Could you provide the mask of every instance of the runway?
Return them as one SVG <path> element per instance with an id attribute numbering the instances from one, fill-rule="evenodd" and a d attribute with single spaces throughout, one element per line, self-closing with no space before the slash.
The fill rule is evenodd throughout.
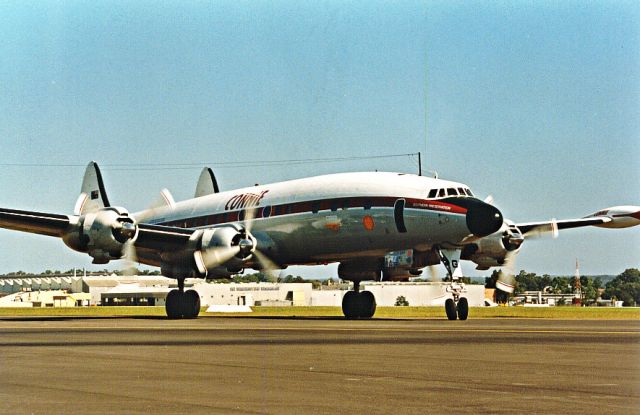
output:
<path id="1" fill-rule="evenodd" d="M 0 413 L 140 413 L 273 414 L 292 413 L 327 414 L 522 413 L 640 413 L 640 321 L 586 321 L 474 319 L 464 322 L 439 319 L 348 321 L 330 318 L 234 318 L 202 317 L 196 320 L 174 321 L 155 318 L 0 318 Z"/>

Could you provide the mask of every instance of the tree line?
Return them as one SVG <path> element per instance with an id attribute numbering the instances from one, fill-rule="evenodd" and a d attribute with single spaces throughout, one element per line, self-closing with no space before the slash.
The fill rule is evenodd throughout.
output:
<path id="1" fill-rule="evenodd" d="M 612 280 L 606 283 L 599 277 L 580 276 L 580 281 L 583 303 L 595 302 L 598 298 L 621 300 L 625 306 L 635 306 L 640 304 L 640 269 L 630 268 L 618 275 Z M 514 294 L 520 294 L 526 291 L 542 291 L 546 289 L 549 293 L 562 294 L 576 293 L 576 282 L 574 277 L 540 275 L 522 270 L 515 276 L 516 286 Z M 236 275 L 227 279 L 215 280 L 219 283 L 277 282 L 282 283 L 311 283 L 315 288 L 340 283 L 334 279 L 306 279 L 300 276 L 274 276 L 266 272 L 258 272 L 253 274 Z M 35 276 L 36 277 L 67 276 L 73 275 L 75 270 L 71 269 L 63 272 L 58 270 L 47 270 L 38 274 L 21 271 L 11 272 L 0 276 L 7 278 Z M 494 270 L 491 276 L 485 278 L 485 288 L 495 288 L 500 274 L 500 270 Z M 110 271 L 106 269 L 100 271 L 87 271 L 87 275 L 100 275 L 111 274 L 122 275 L 122 271 Z M 507 302 L 510 296 L 506 293 L 498 291 L 496 295 L 499 302 Z M 160 271 L 137 270 L 136 275 L 160 275 Z M 471 279 L 465 277 L 462 282 L 473 283 Z M 76 274 L 80 275 L 84 272 L 76 268 Z"/>
<path id="2" fill-rule="evenodd" d="M 599 298 L 607 300 L 613 299 L 623 301 L 623 306 L 634 306 L 640 304 L 640 270 L 631 268 L 626 270 L 605 284 L 600 277 L 581 276 L 579 280 L 583 303 L 595 302 Z M 560 294 L 567 294 L 576 293 L 578 288 L 575 277 L 553 277 L 546 274 L 541 276 L 522 270 L 515 276 L 516 286 L 514 294 L 521 294 L 527 291 L 542 291 L 546 289 L 549 293 Z M 485 288 L 496 288 L 496 282 L 500 275 L 500 270 L 494 270 L 491 276 L 485 279 Z M 510 296 L 506 293 L 498 291 L 496 299 L 500 302 L 506 302 Z"/>

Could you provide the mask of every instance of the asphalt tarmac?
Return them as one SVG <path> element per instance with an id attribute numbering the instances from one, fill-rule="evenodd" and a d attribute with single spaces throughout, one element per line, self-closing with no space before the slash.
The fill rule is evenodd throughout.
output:
<path id="1" fill-rule="evenodd" d="M 152 413 L 255 414 L 307 414 L 544 413 L 640 413 L 640 321 L 585 321 L 474 319 L 466 321 L 430 320 L 390 320 L 348 321 L 330 318 L 234 318 L 202 317 L 196 320 L 176 321 L 154 318 L 0 318 L 0 413 L 15 414 L 89 413 L 96 414 Z"/>

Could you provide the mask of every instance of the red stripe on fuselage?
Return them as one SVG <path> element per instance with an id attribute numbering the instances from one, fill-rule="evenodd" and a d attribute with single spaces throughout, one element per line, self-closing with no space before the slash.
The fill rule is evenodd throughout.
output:
<path id="1" fill-rule="evenodd" d="M 285 204 L 252 207 L 244 210 L 256 209 L 255 218 L 278 217 L 294 214 L 305 213 L 318 213 L 324 211 L 334 212 L 354 208 L 363 208 L 367 210 L 374 208 L 393 208 L 397 200 L 404 199 L 396 197 L 346 197 L 339 198 L 297 202 Z M 225 212 L 165 222 L 160 225 L 189 228 L 207 226 L 240 221 L 240 211 Z M 407 203 L 406 208 L 434 211 L 456 214 L 466 214 L 467 209 L 452 203 L 436 200 L 404 198 Z"/>

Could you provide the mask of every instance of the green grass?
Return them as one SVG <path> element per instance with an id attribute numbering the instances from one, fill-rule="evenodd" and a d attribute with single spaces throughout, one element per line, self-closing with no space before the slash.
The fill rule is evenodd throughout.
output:
<path id="1" fill-rule="evenodd" d="M 569 319 L 640 320 L 640 308 L 624 308 L 592 307 L 586 308 L 568 307 L 531 308 L 519 307 L 471 307 L 468 318 L 529 318 L 552 319 Z M 164 307 L 81 307 L 76 308 L 0 308 L 0 317 L 36 317 L 40 316 L 63 317 L 107 317 L 130 316 L 165 316 Z M 342 317 L 341 307 L 253 307 L 254 313 L 204 313 L 204 309 L 200 316 L 222 316 L 226 317 L 241 316 L 268 317 Z M 375 318 L 446 318 L 443 307 L 378 307 Z"/>

